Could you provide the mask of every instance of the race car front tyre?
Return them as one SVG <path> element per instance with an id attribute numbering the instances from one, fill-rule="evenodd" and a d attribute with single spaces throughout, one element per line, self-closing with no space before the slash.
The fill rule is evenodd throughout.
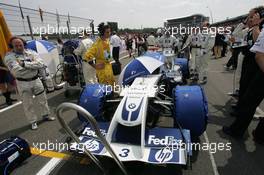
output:
<path id="1" fill-rule="evenodd" d="M 189 129 L 191 133 L 192 136 L 194 136 L 198 137 L 203 134 L 203 133 L 206 129 L 208 117 L 208 105 L 203 89 L 199 86 L 178 86 L 173 90 L 174 110 L 174 126 L 178 128 L 177 124 L 180 124 L 183 129 Z"/>
<path id="2" fill-rule="evenodd" d="M 78 104 L 85 109 L 93 116 L 95 117 L 97 121 L 104 121 L 104 115 L 103 117 L 104 111 L 104 104 L 108 95 L 112 94 L 112 91 L 111 86 L 109 86 L 101 84 L 89 84 L 87 85 L 86 85 L 81 93 Z M 78 117 L 81 122 L 87 122 L 85 118 L 82 115 L 78 114 Z"/>

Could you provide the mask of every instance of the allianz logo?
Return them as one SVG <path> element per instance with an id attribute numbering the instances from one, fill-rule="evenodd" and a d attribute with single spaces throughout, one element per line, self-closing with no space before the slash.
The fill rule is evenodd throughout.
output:
<path id="1" fill-rule="evenodd" d="M 161 138 L 156 138 L 156 136 L 154 135 L 149 135 L 148 141 L 148 145 L 152 145 L 151 144 L 158 146 L 180 146 L 182 144 L 182 140 L 175 139 L 173 136 L 165 136 L 164 138 L 160 139 Z"/>
<path id="2" fill-rule="evenodd" d="M 82 134 L 88 136 L 97 137 L 97 136 L 93 130 L 89 127 L 86 127 L 83 132 Z M 101 134 L 104 136 L 106 136 L 106 130 L 102 129 L 100 129 Z"/>

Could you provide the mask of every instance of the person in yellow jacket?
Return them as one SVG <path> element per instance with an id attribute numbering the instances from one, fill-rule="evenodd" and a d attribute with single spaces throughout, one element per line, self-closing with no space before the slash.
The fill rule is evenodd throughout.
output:
<path id="1" fill-rule="evenodd" d="M 112 66 L 110 62 L 110 44 L 109 40 L 111 32 L 110 26 L 103 23 L 100 23 L 98 27 L 99 34 L 100 36 L 93 45 L 89 48 L 85 54 L 84 61 L 91 62 L 92 62 L 95 57 L 95 64 L 92 65 L 96 69 L 96 73 L 98 78 L 98 82 L 104 84 L 111 85 L 113 86 L 115 81 L 113 73 Z"/>
<path id="2" fill-rule="evenodd" d="M 9 29 L 5 19 L 4 16 L 3 12 L 0 9 L 0 55 L 3 59 L 4 58 L 6 53 L 10 50 L 8 46 L 8 43 L 12 36 L 12 35 Z"/>

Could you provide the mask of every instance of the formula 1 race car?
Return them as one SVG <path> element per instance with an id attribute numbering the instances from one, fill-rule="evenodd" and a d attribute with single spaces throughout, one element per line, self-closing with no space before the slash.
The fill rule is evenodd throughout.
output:
<path id="1" fill-rule="evenodd" d="M 191 145 L 193 137 L 199 137 L 206 129 L 208 114 L 207 101 L 203 89 L 199 86 L 191 86 L 183 85 L 182 78 L 186 68 L 187 63 L 181 60 L 177 62 L 177 57 L 169 70 L 164 67 L 166 57 L 162 54 L 155 52 L 150 52 L 131 61 L 123 70 L 119 78 L 119 86 L 114 88 L 110 86 L 99 84 L 91 84 L 86 86 L 83 90 L 80 97 L 78 105 L 70 103 L 65 103 L 60 105 L 57 110 L 57 114 L 60 122 L 69 135 L 76 141 L 72 145 L 72 149 L 78 152 L 87 154 L 99 167 L 104 172 L 104 168 L 97 158 L 103 156 L 113 158 L 122 170 L 124 174 L 128 174 L 123 162 L 138 161 L 153 164 L 178 164 L 190 168 L 192 152 Z M 65 122 L 63 118 L 63 113 L 66 109 L 72 109 L 78 111 L 78 118 L 83 122 L 84 127 L 81 133 L 77 135 L 73 132 Z M 117 96 L 116 89 L 120 92 Z"/>

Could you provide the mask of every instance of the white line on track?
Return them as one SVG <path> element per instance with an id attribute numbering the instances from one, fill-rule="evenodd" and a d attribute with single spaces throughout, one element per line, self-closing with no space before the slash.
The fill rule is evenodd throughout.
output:
<path id="1" fill-rule="evenodd" d="M 2 113 L 17 106 L 23 103 L 21 102 L 23 101 L 19 101 L 17 102 L 12 105 L 0 110 L 0 113 Z"/>
<path id="2" fill-rule="evenodd" d="M 53 158 L 37 173 L 35 174 L 38 175 L 47 175 L 51 173 L 55 168 L 62 160 L 62 159 L 57 158 Z"/>
<path id="3" fill-rule="evenodd" d="M 258 107 L 256 110 L 256 112 L 259 114 L 255 114 L 254 117 L 259 118 L 261 117 L 264 118 L 264 112 Z"/>
<path id="4" fill-rule="evenodd" d="M 19 101 L 10 106 L 4 108 L 0 110 L 0 113 L 2 113 L 11 109 L 23 103 L 21 102 L 23 101 Z M 65 85 L 65 82 L 60 83 L 62 84 L 60 84 L 56 86 L 60 87 Z M 34 96 L 33 97 L 34 99 Z"/>
<path id="5" fill-rule="evenodd" d="M 214 175 L 219 175 L 219 174 L 215 160 L 214 156 L 213 155 L 210 151 L 209 149 L 209 154 L 212 166 L 214 173 Z M 203 134 L 205 138 L 206 143 L 209 144 L 209 140 L 208 137 L 207 132 L 203 132 L 205 133 Z"/>
<path id="6" fill-rule="evenodd" d="M 60 87 L 65 85 L 67 83 L 63 82 L 59 84 L 56 86 Z"/>

